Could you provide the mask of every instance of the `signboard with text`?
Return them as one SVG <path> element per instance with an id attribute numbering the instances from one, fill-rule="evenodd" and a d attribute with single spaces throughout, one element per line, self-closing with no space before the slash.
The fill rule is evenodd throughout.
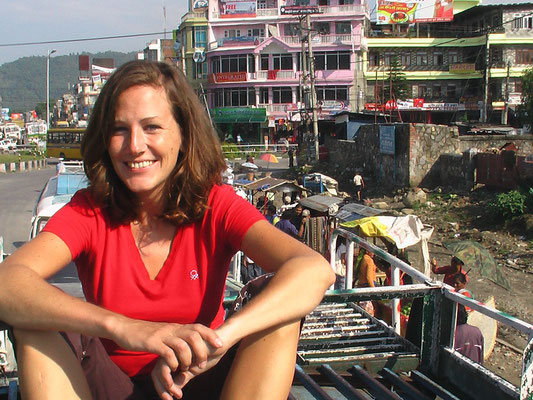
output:
<path id="1" fill-rule="evenodd" d="M 256 17 L 256 13 L 257 3 L 255 0 L 221 0 L 219 4 L 220 10 L 220 18 L 233 18 L 252 17 Z"/>
<path id="2" fill-rule="evenodd" d="M 407 1 L 389 0 L 378 0 L 377 19 L 377 24 L 409 24 L 423 22 L 448 22 L 453 20 L 453 0 L 411 0 Z"/>
<path id="3" fill-rule="evenodd" d="M 247 72 L 243 71 L 239 72 L 225 72 L 212 74 L 213 82 L 209 82 L 212 83 L 235 82 L 247 81 Z"/>
<path id="4" fill-rule="evenodd" d="M 379 153 L 384 154 L 395 155 L 395 126 L 379 125 Z"/>

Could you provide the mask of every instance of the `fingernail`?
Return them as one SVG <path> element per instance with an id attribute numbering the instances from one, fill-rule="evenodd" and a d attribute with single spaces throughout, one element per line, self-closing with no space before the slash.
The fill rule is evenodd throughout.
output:
<path id="1" fill-rule="evenodd" d="M 215 345 L 218 347 L 221 347 L 223 343 L 222 343 L 221 339 L 217 338 L 215 341 Z"/>
<path id="2" fill-rule="evenodd" d="M 202 369 L 204 369 L 206 367 L 207 363 L 207 361 L 203 361 L 199 364 L 199 368 Z"/>

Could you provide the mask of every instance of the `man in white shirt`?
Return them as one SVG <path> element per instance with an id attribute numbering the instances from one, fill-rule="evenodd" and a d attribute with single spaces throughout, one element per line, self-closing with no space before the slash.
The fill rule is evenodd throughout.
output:
<path id="1" fill-rule="evenodd" d="M 355 193 L 357 197 L 357 200 L 360 202 L 362 198 L 361 195 L 361 191 L 364 187 L 365 185 L 363 177 L 361 176 L 359 172 L 356 172 L 355 176 L 354 176 L 353 180 L 355 187 Z"/>

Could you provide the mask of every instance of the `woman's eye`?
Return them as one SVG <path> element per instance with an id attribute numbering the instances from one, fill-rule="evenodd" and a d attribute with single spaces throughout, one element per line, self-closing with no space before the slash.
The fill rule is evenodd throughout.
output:
<path id="1" fill-rule="evenodd" d="M 160 129 L 160 126 L 156 125 L 151 124 L 153 125 L 149 125 L 144 128 L 148 131 L 154 131 Z"/>
<path id="2" fill-rule="evenodd" d="M 117 126 L 113 128 L 112 133 L 114 135 L 119 135 L 123 134 L 128 131 L 127 130 L 125 127 L 119 126 Z"/>

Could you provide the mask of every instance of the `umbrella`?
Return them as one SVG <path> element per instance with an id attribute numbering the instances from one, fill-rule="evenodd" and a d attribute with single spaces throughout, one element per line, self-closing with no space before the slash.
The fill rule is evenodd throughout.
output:
<path id="1" fill-rule="evenodd" d="M 277 157 L 273 154 L 269 153 L 265 153 L 260 156 L 261 159 L 268 162 L 267 166 L 267 170 L 268 169 L 270 162 L 275 163 L 279 163 L 279 161 Z"/>
<path id="2" fill-rule="evenodd" d="M 506 278 L 489 251 L 480 244 L 476 242 L 465 240 L 467 241 L 457 241 L 445 242 L 444 246 L 465 263 L 465 268 L 475 268 L 479 270 L 480 275 L 509 290 L 511 287 L 509 282 Z"/>
<path id="3" fill-rule="evenodd" d="M 258 166 L 255 164 L 250 162 L 246 162 L 242 164 L 242 168 L 243 167 L 251 169 L 258 169 Z"/>

